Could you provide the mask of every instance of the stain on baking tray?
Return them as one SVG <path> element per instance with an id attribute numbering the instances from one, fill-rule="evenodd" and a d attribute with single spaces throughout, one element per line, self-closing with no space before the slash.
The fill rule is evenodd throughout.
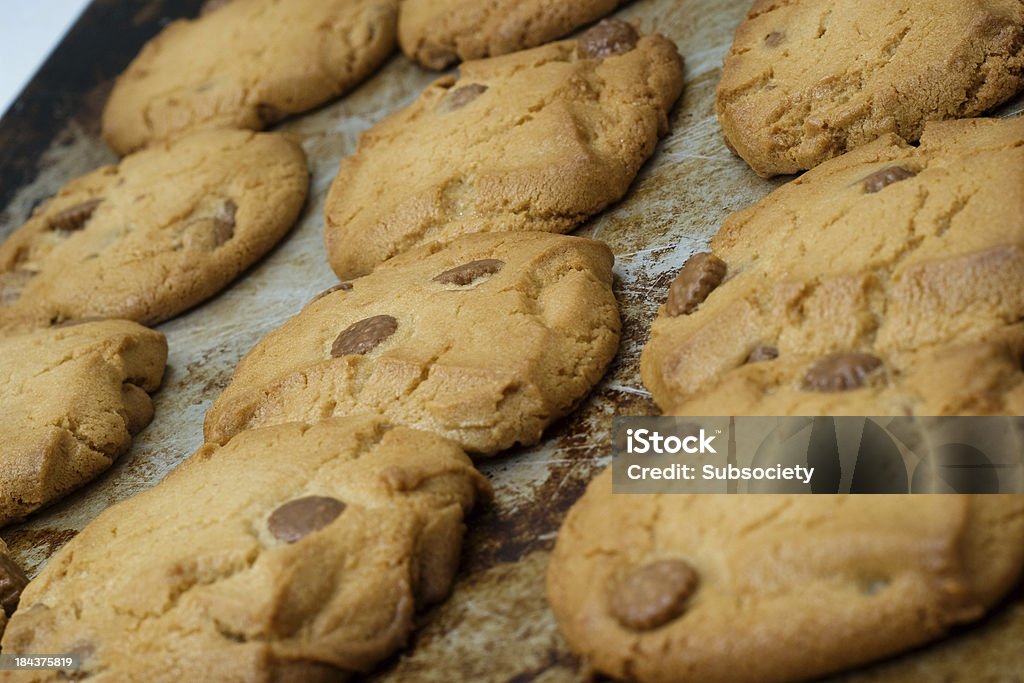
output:
<path id="1" fill-rule="evenodd" d="M 74 529 L 65 529 L 45 527 L 40 529 L 23 528 L 11 530 L 5 530 L 3 534 L 4 539 L 12 550 L 31 549 L 27 552 L 18 553 L 18 562 L 27 573 L 32 577 L 46 560 L 77 535 L 78 531 Z"/>
<path id="2" fill-rule="evenodd" d="M 233 368 L 218 362 L 218 359 L 232 352 L 232 348 L 226 345 L 222 345 L 211 349 L 205 350 L 199 358 L 189 363 L 184 373 L 177 381 L 172 389 L 180 391 L 190 387 L 201 387 L 192 400 L 196 404 L 214 400 L 229 384 L 233 372 Z"/>

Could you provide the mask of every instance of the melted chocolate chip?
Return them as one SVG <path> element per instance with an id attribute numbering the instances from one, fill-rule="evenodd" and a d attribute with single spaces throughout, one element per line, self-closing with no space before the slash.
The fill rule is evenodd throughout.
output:
<path id="1" fill-rule="evenodd" d="M 448 270 L 434 277 L 433 281 L 443 284 L 466 286 L 484 277 L 495 274 L 501 270 L 504 265 L 503 261 L 495 259 L 484 259 L 470 262 Z"/>
<path id="2" fill-rule="evenodd" d="M 772 48 L 776 47 L 782 43 L 784 39 L 784 34 L 779 32 L 773 31 L 766 36 L 764 42 L 766 46 Z"/>
<path id="3" fill-rule="evenodd" d="M 917 173 L 911 170 L 898 166 L 892 166 L 877 171 L 866 177 L 863 181 L 863 185 L 864 193 L 869 194 L 876 193 L 888 186 L 894 183 L 914 177 Z"/>
<path id="4" fill-rule="evenodd" d="M 350 291 L 353 287 L 350 283 L 342 282 L 327 289 L 319 293 L 312 298 L 309 303 L 312 303 L 338 291 Z"/>
<path id="5" fill-rule="evenodd" d="M 690 599 L 699 586 L 699 576 L 689 564 L 681 560 L 662 560 L 647 564 L 635 570 L 616 586 L 610 600 L 611 613 L 621 625 L 635 631 L 645 631 L 657 628 L 677 618 L 684 613 Z"/>
<path id="6" fill-rule="evenodd" d="M 309 496 L 290 501 L 275 509 L 268 519 L 268 530 L 276 538 L 287 543 L 297 542 L 309 534 L 325 527 L 335 520 L 345 509 L 345 504 L 337 499 L 321 496 Z"/>
<path id="7" fill-rule="evenodd" d="M 489 89 L 488 86 L 474 83 L 456 88 L 450 91 L 443 100 L 444 109 L 449 112 L 463 108 L 472 102 Z"/>
<path id="8" fill-rule="evenodd" d="M 755 363 L 773 360 L 779 357 L 779 352 L 776 347 L 767 345 L 760 345 L 752 350 L 747 359 L 746 363 Z"/>
<path id="9" fill-rule="evenodd" d="M 666 310 L 670 316 L 689 315 L 724 281 L 727 270 L 726 264 L 711 253 L 703 252 L 690 257 L 670 287 Z"/>
<path id="10" fill-rule="evenodd" d="M 83 229 L 103 199 L 93 199 L 67 208 L 50 217 L 48 221 L 48 226 L 50 230 L 65 232 L 73 232 Z"/>
<path id="11" fill-rule="evenodd" d="M 821 392 L 839 392 L 857 389 L 863 386 L 867 377 L 882 365 L 882 360 L 871 354 L 849 352 L 832 354 L 821 359 L 809 368 L 805 375 L 803 385 L 805 390 Z"/>
<path id="12" fill-rule="evenodd" d="M 0 554 L 0 604 L 7 616 L 11 616 L 17 607 L 22 590 L 28 583 L 28 578 L 22 569 L 9 557 L 5 554 Z"/>
<path id="13" fill-rule="evenodd" d="M 216 246 L 220 247 L 233 238 L 236 221 L 237 205 L 233 200 L 227 199 L 214 218 L 214 234 Z"/>
<path id="14" fill-rule="evenodd" d="M 394 317 L 387 315 L 379 315 L 362 320 L 351 325 L 338 336 L 333 344 L 331 353 L 332 357 L 341 357 L 347 355 L 362 355 L 368 353 L 396 332 L 398 328 L 398 322 Z"/>
<path id="15" fill-rule="evenodd" d="M 640 37 L 636 29 L 631 25 L 623 21 L 615 19 L 605 19 L 582 34 L 578 40 L 579 51 L 582 57 L 602 60 L 611 56 L 627 53 L 635 48 Z"/>

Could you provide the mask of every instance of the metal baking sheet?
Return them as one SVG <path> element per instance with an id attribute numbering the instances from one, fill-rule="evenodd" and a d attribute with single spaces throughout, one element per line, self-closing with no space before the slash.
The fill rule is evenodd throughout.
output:
<path id="1" fill-rule="evenodd" d="M 544 595 L 544 576 L 557 529 L 567 510 L 610 457 L 609 432 L 612 415 L 650 414 L 656 410 L 639 379 L 638 358 L 653 316 L 671 278 L 689 254 L 706 245 L 728 213 L 752 204 L 786 180 L 761 180 L 724 147 L 714 113 L 714 89 L 734 30 L 749 7 L 749 0 L 635 0 L 617 15 L 673 38 L 686 58 L 686 90 L 671 118 L 672 131 L 643 170 L 627 198 L 577 232 L 606 241 L 616 254 L 616 289 L 624 320 L 624 344 L 607 377 L 575 414 L 553 426 L 541 446 L 514 451 L 480 465 L 495 486 L 495 500 L 471 519 L 462 570 L 450 600 L 420 616 L 420 627 L 407 648 L 367 679 L 375 681 L 575 682 L 588 678 L 558 633 Z M 237 360 L 265 334 L 297 312 L 313 295 L 336 282 L 322 248 L 322 203 L 341 158 L 353 152 L 360 132 L 412 100 L 434 77 L 396 54 L 383 69 L 346 98 L 277 127 L 301 139 L 312 170 L 311 196 L 298 224 L 280 245 L 223 293 L 198 308 L 159 327 L 168 337 L 171 355 L 163 386 L 155 398 L 156 418 L 111 470 L 80 492 L 2 533 L 17 559 L 31 574 L 104 508 L 153 485 L 201 444 L 203 414 L 227 383 Z M 0 124 L 0 238 L 21 225 L 33 207 L 71 178 L 117 159 L 99 140 L 99 114 L 114 79 L 144 43 L 172 18 L 195 15 L 201 0 L 95 0 Z M 1024 599 L 1020 594 L 994 617 L 946 641 L 893 662 L 835 679 L 850 683 L 913 680 L 1016 682 L 1021 663 Z M 1018 114 L 1024 107 L 1020 99 L 1002 109 L 1002 115 Z"/>

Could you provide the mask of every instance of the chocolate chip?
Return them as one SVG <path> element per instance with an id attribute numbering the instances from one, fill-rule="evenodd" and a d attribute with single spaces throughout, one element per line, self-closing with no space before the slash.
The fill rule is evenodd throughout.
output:
<path id="1" fill-rule="evenodd" d="M 350 291 L 353 287 L 350 283 L 342 282 L 327 289 L 319 293 L 312 298 L 309 303 L 312 303 L 338 291 Z"/>
<path id="2" fill-rule="evenodd" d="M 856 389 L 864 385 L 866 378 L 883 364 L 881 359 L 871 354 L 850 352 L 832 354 L 821 359 L 809 368 L 805 375 L 803 385 L 805 390 L 821 392 L 838 392 Z"/>
<path id="3" fill-rule="evenodd" d="M 769 345 L 760 345 L 752 350 L 747 359 L 746 363 L 755 363 L 773 360 L 779 357 L 779 352 L 777 348 Z"/>
<path id="4" fill-rule="evenodd" d="M 862 592 L 867 595 L 876 595 L 885 591 L 891 584 L 891 580 L 886 578 L 874 578 L 864 582 L 862 586 Z"/>
<path id="5" fill-rule="evenodd" d="M 333 498 L 321 496 L 309 496 L 290 501 L 275 509 L 268 519 L 268 529 L 274 537 L 287 543 L 297 542 L 309 534 L 325 527 L 335 520 L 345 509 L 345 504 Z"/>
<path id="6" fill-rule="evenodd" d="M 456 88 L 450 91 L 443 100 L 444 109 L 447 111 L 454 111 L 463 108 L 472 102 L 489 89 L 488 86 L 474 83 Z"/>
<path id="7" fill-rule="evenodd" d="M 724 281 L 727 270 L 726 264 L 711 253 L 701 252 L 690 257 L 670 287 L 666 310 L 670 316 L 689 315 Z"/>
<path id="8" fill-rule="evenodd" d="M 691 597 L 695 592 L 699 583 L 698 574 L 689 564 L 681 560 L 662 560 L 647 564 L 635 570 L 617 585 L 610 601 L 611 613 L 621 625 L 635 631 L 645 631 L 660 627 L 683 614 Z"/>
<path id="9" fill-rule="evenodd" d="M 214 218 L 214 234 L 216 246 L 220 247 L 233 238 L 236 224 L 236 219 L 237 205 L 233 200 L 227 199 Z"/>
<path id="10" fill-rule="evenodd" d="M 869 194 L 876 193 L 888 186 L 894 183 L 914 177 L 917 173 L 901 166 L 892 166 L 877 171 L 866 177 L 863 181 L 863 185 L 864 193 Z"/>
<path id="11" fill-rule="evenodd" d="M 448 270 L 434 277 L 433 281 L 443 284 L 462 286 L 469 285 L 483 277 L 495 274 L 501 270 L 504 265 L 503 261 L 495 259 L 484 259 L 470 262 Z"/>
<path id="12" fill-rule="evenodd" d="M 333 344 L 331 353 L 332 357 L 341 357 L 347 355 L 362 355 L 368 353 L 396 332 L 398 328 L 398 321 L 390 315 L 379 315 L 362 320 L 351 325 L 338 336 Z"/>
<path id="13" fill-rule="evenodd" d="M 61 211 L 49 218 L 48 225 L 50 230 L 66 232 L 73 232 L 83 229 L 103 199 L 95 199 L 79 203 Z"/>
<path id="14" fill-rule="evenodd" d="M 784 39 L 784 34 L 779 32 L 773 31 L 766 36 L 764 42 L 767 47 L 776 47 L 782 43 Z"/>
<path id="15" fill-rule="evenodd" d="M 586 58 L 603 59 L 615 55 L 627 53 L 635 48 L 640 37 L 636 29 L 631 25 L 623 21 L 615 19 L 605 19 L 582 34 L 578 40 L 579 53 Z"/>
<path id="16" fill-rule="evenodd" d="M 35 272 L 24 270 L 14 270 L 0 273 L 0 305 L 7 304 L 12 304 L 17 301 L 28 282 L 37 274 Z"/>
<path id="17" fill-rule="evenodd" d="M 17 608 L 21 593 L 29 581 L 23 570 L 6 554 L 0 554 L 0 604 L 7 616 L 11 616 Z"/>

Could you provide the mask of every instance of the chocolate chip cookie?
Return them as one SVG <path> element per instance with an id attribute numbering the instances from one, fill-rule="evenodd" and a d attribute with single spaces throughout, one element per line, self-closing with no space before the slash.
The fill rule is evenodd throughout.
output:
<path id="1" fill-rule="evenodd" d="M 376 416 L 329 420 L 311 428 L 294 424 L 245 432 L 223 447 L 205 445 L 154 488 L 107 509 L 58 552 L 22 593 L 20 605 L 9 624 L 2 643 L 4 653 L 77 653 L 83 661 L 79 672 L 23 671 L 25 682 L 90 679 L 123 682 L 338 681 L 369 669 L 407 642 L 417 609 L 446 597 L 458 563 L 465 516 L 488 487 L 460 448 L 436 436 L 386 424 Z"/>
<path id="2" fill-rule="evenodd" d="M 223 443 L 239 432 L 263 425 L 295 421 L 314 423 L 333 415 L 382 414 L 395 423 L 441 434 L 477 454 L 491 454 L 517 444 L 535 444 L 548 424 L 571 411 L 601 377 L 617 350 L 620 328 L 618 309 L 612 290 L 612 254 L 602 242 L 545 233 L 493 233 L 465 236 L 445 247 L 422 247 L 390 261 L 371 273 L 312 301 L 294 318 L 259 342 L 237 366 L 232 381 L 207 414 L 205 429 L 207 441 Z"/>
<path id="3" fill-rule="evenodd" d="M 95 316 L 130 319 L 152 325 L 166 320 L 214 295 L 269 250 L 282 238 L 299 214 L 307 193 L 308 173 L 300 146 L 281 135 L 222 130 L 202 132 L 128 156 L 118 165 L 100 169 L 71 181 L 53 198 L 39 207 L 25 224 L 0 245 L 0 327 L 14 319 L 31 319 L 43 324 Z"/>
<path id="4" fill-rule="evenodd" d="M 613 495 L 609 469 L 594 479 L 561 528 L 548 573 L 548 593 L 556 618 L 572 649 L 596 670 L 619 679 L 650 683 L 690 680 L 706 683 L 785 683 L 808 680 L 905 651 L 945 635 L 954 626 L 979 619 L 1018 582 L 1024 562 L 1024 496 L 841 496 Z"/>
<path id="5" fill-rule="evenodd" d="M 777 190 L 755 206 L 729 216 L 708 252 L 692 256 L 671 286 L 642 357 L 642 378 L 659 407 L 668 415 L 920 415 L 1023 414 L 1024 395 L 1024 118 L 1004 120 L 979 119 L 929 123 L 917 148 L 891 134 L 821 166 Z"/>
<path id="6" fill-rule="evenodd" d="M 365 132 L 355 155 L 344 159 L 325 203 L 325 235 L 330 263 L 341 279 L 365 274 L 390 257 L 421 244 L 449 241 L 461 233 L 521 231 L 567 232 L 623 196 L 668 125 L 667 113 L 682 91 L 682 61 L 673 42 L 657 34 L 640 36 L 632 26 L 618 21 L 600 24 L 577 40 L 564 41 L 501 57 L 464 63 L 457 78 L 448 75 L 432 84 L 414 103 Z"/>
<path id="7" fill-rule="evenodd" d="M 806 0 L 757 0 L 737 31 L 718 87 L 716 108 L 723 131 L 734 150 L 761 176 L 791 173 L 806 169 L 891 132 L 909 141 L 917 141 L 927 121 L 978 116 L 1024 88 L 1024 4 L 1015 0 L 868 0 L 847 5 Z"/>
<path id="8" fill-rule="evenodd" d="M 0 455 L 0 525 L 19 519 L 97 477 L 130 447 L 133 435 L 145 427 L 153 417 L 153 407 L 149 396 L 161 383 L 167 355 L 165 336 L 129 321 L 110 320 L 0 335 L 0 432 L 5 436 Z"/>
<path id="9" fill-rule="evenodd" d="M 402 49 L 408 57 L 431 69 L 443 70 L 455 62 L 497 56 L 541 45 L 568 34 L 576 28 L 596 20 L 616 9 L 623 0 L 501 0 L 486 2 L 471 0 L 404 0 L 401 5 L 398 26 L 398 37 Z"/>
<path id="10" fill-rule="evenodd" d="M 186 132 L 202 128 L 229 128 L 259 130 L 291 114 L 308 111 L 348 91 L 372 73 L 395 48 L 398 0 L 235 0 L 217 4 L 196 20 L 175 20 L 149 42 L 117 81 L 102 116 L 103 139 L 119 154 L 126 154 L 158 141 L 177 137 Z"/>

